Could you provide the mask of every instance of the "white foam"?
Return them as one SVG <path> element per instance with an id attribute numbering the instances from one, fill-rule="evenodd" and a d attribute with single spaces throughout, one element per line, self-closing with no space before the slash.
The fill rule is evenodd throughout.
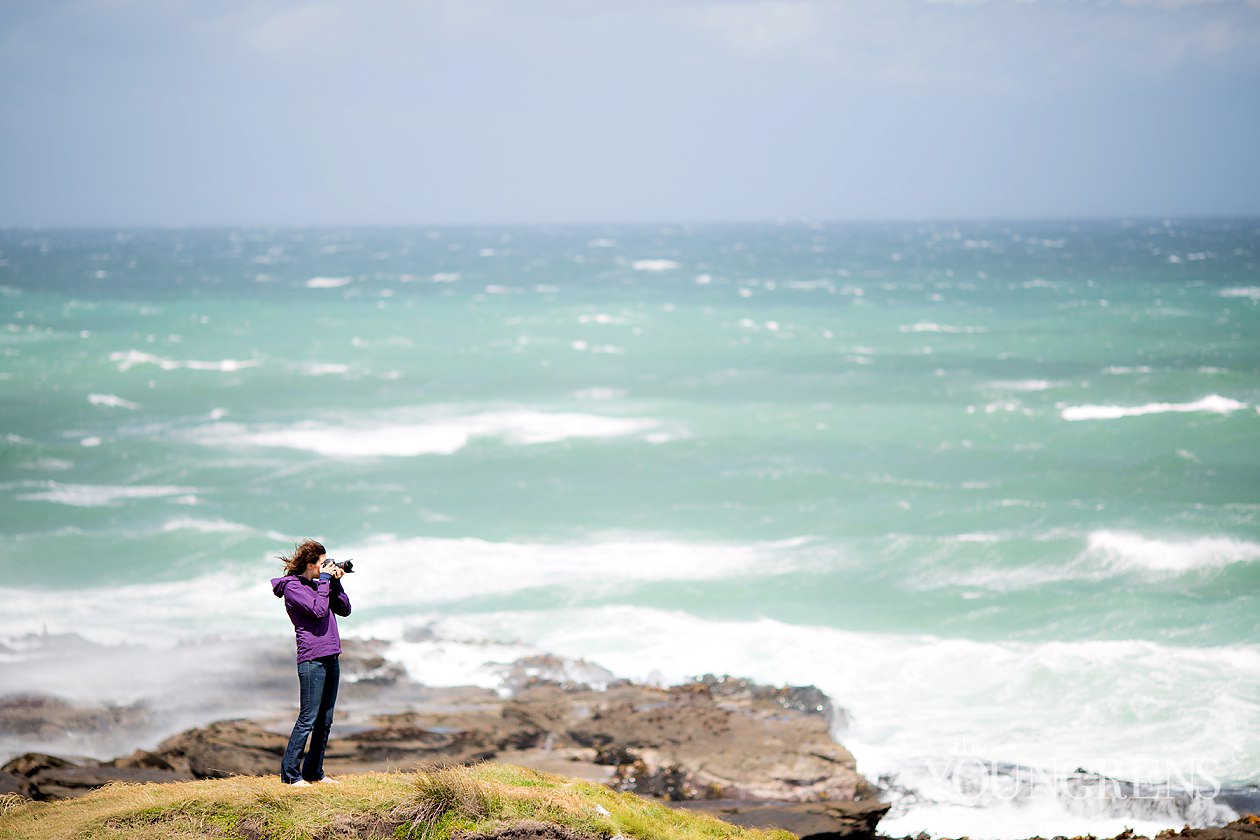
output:
<path id="1" fill-rule="evenodd" d="M 617 594 L 629 586 L 656 581 L 700 581 L 744 575 L 771 576 L 791 567 L 790 549 L 801 541 L 743 545 L 700 543 L 615 535 L 570 544 L 501 542 L 473 539 L 418 538 L 399 540 L 385 537 L 335 548 L 337 557 L 362 560 L 346 585 L 355 607 L 415 616 L 454 602 L 544 588 L 560 592 Z M 256 564 L 218 571 L 211 575 L 166 582 L 122 582 L 104 589 L 34 590 L 0 587 L 0 598 L 10 605 L 0 617 L 0 636 L 17 635 L 45 625 L 50 632 L 76 632 L 98 642 L 172 645 L 210 633 L 254 634 L 289 627 L 270 590 L 267 580 L 282 573 L 269 555 Z M 214 520 L 172 519 L 161 531 L 190 529 L 203 533 L 265 533 L 284 548 L 291 538 L 235 523 Z M 207 610 L 206 593 L 215 592 L 212 608 Z M 370 631 L 384 634 L 390 625 Z"/>
<path id="2" fill-rule="evenodd" d="M 598 313 L 594 314 L 583 314 L 579 316 L 579 323 L 584 324 L 590 324 L 623 325 L 628 323 L 628 319 L 624 317 L 611 315 L 606 313 Z"/>
<path id="3" fill-rule="evenodd" d="M 986 414 L 1003 413 L 1018 413 L 1027 416 L 1032 416 L 1034 412 L 1030 409 L 1026 408 L 1022 403 L 1014 399 L 1005 399 L 986 404 L 983 409 Z M 970 407 L 968 413 L 972 413 Z"/>
<path id="4" fill-rule="evenodd" d="M 94 405 L 119 408 L 124 408 L 130 410 L 139 410 L 140 406 L 136 403 L 115 395 L 109 394 L 98 394 L 94 393 L 88 395 L 88 400 L 90 404 Z"/>
<path id="5" fill-rule="evenodd" d="M 904 325 L 898 328 L 901 333 L 932 333 L 955 334 L 975 334 L 988 332 L 988 328 L 976 326 L 964 326 L 944 325 L 931 322 L 919 322 L 912 325 Z"/>
<path id="6" fill-rule="evenodd" d="M 605 238 L 595 239 L 591 240 L 586 244 L 590 248 L 611 248 L 616 246 L 617 244 L 616 240 Z"/>
<path id="7" fill-rule="evenodd" d="M 191 530 L 200 533 L 249 533 L 255 530 L 249 526 L 224 520 L 206 520 L 186 518 L 179 518 L 166 521 L 162 527 L 163 532 L 171 532 L 183 530 Z"/>
<path id="8" fill-rule="evenodd" d="M 63 471 L 71 469 L 74 465 L 73 461 L 57 458 L 38 458 L 31 461 L 21 463 L 20 466 L 28 469 L 44 471 Z"/>
<path id="9" fill-rule="evenodd" d="M 432 282 L 439 283 L 455 283 L 462 279 L 462 275 L 457 272 L 436 272 L 431 277 Z"/>
<path id="10" fill-rule="evenodd" d="M 349 365 L 337 363 L 306 362 L 300 366 L 300 370 L 306 375 L 313 376 L 336 375 L 343 375 L 349 373 L 351 369 Z"/>
<path id="11" fill-rule="evenodd" d="M 356 572 L 356 590 L 366 590 L 372 603 L 415 609 L 463 599 L 516 592 L 544 587 L 583 592 L 584 597 L 599 592 L 614 594 L 630 585 L 652 581 L 716 580 L 742 575 L 771 576 L 794 567 L 792 548 L 803 544 L 798 540 L 746 545 L 684 542 L 614 535 L 577 543 L 541 543 L 499 542 L 470 538 L 457 539 L 419 538 L 403 540 L 386 539 L 338 550 L 343 554 L 372 557 L 370 574 Z M 398 587 L 398 581 L 412 581 L 415 586 Z"/>
<path id="12" fill-rule="evenodd" d="M 1089 534 L 1087 552 L 1103 562 L 1105 568 L 1120 572 L 1134 571 L 1181 574 L 1189 572 L 1215 570 L 1232 564 L 1260 560 L 1260 543 L 1222 537 L 1203 537 L 1180 541 L 1154 539 L 1132 532 L 1101 530 Z"/>
<path id="13" fill-rule="evenodd" d="M 623 399 L 627 396 L 627 392 L 623 389 L 608 387 L 594 387 L 584 389 L 574 392 L 573 396 L 580 400 L 601 401 L 607 401 L 619 399 Z"/>
<path id="14" fill-rule="evenodd" d="M 484 412 L 472 415 L 435 417 L 412 421 L 388 419 L 371 426 L 336 425 L 312 421 L 289 426 L 249 426 L 227 423 L 208 425 L 189 435 L 194 442 L 214 446 L 247 445 L 305 450 L 332 457 L 408 457 L 435 454 L 454 454 L 478 439 L 488 439 L 511 445 L 532 445 L 562 442 L 568 440 L 625 437 L 659 429 L 661 424 L 656 419 L 608 417 L 582 413 L 507 410 Z"/>
<path id="15" fill-rule="evenodd" d="M 1255 301 L 1260 301 L 1260 287 L 1233 287 L 1223 289 L 1218 293 L 1221 297 L 1230 298 L 1243 298 Z"/>
<path id="16" fill-rule="evenodd" d="M 160 498 L 178 496 L 194 492 L 189 488 L 170 486 L 132 485 L 127 486 L 74 484 L 45 481 L 26 485 L 42 488 L 37 492 L 18 494 L 16 498 L 23 501 L 44 501 L 78 507 L 117 507 L 127 500 Z"/>
<path id="17" fill-rule="evenodd" d="M 216 361 L 187 361 L 175 360 L 136 350 L 110 353 L 110 360 L 116 362 L 120 371 L 125 372 L 138 365 L 147 364 L 155 365 L 164 370 L 184 369 L 226 372 L 233 372 L 257 366 L 257 360 L 239 360 L 227 359 Z"/>
<path id="18" fill-rule="evenodd" d="M 658 272 L 679 269 L 681 266 L 679 262 L 667 259 L 642 259 L 633 261 L 632 268 L 637 271 Z"/>
<path id="19" fill-rule="evenodd" d="M 165 649 L 212 634 L 219 637 L 254 634 L 264 632 L 293 634 L 282 608 L 278 611 L 266 577 L 268 571 L 281 575 L 278 562 L 267 569 L 238 570 L 220 569 L 212 574 L 165 582 L 129 582 L 121 579 L 104 590 L 92 588 L 49 591 L 0 586 L 0 597 L 12 600 L 14 608 L 0 619 L 0 638 L 20 636 L 40 627 L 51 633 L 76 633 L 101 644 L 136 644 Z M 214 593 L 212 602 L 207 602 L 207 593 Z"/>
<path id="20" fill-rule="evenodd" d="M 914 786 L 916 803 L 902 812 L 890 814 L 878 823 L 882 837 L 916 836 L 923 831 L 935 837 L 970 837 L 979 840 L 996 840 L 1032 837 L 1111 837 L 1130 829 L 1140 836 L 1153 837 L 1165 829 L 1177 829 L 1187 822 L 1197 826 L 1224 824 L 1238 816 L 1227 806 L 1214 804 L 1205 798 L 1190 801 L 1188 809 L 1176 800 L 1171 788 L 1162 792 L 1158 786 L 1141 798 L 1116 797 L 1105 780 L 1088 787 L 1072 785 L 1070 776 L 1053 777 L 1032 771 L 987 772 L 989 765 L 977 758 L 968 765 L 963 761 L 932 763 L 924 774 L 903 772 L 896 777 L 899 785 Z M 939 769 L 958 763 L 972 772 L 960 774 Z M 1027 777 L 1040 777 L 1035 787 Z M 939 780 L 930 777 L 934 773 L 945 777 Z M 1154 797 L 1163 792 L 1163 802 Z M 1190 816 L 1197 810 L 1202 816 Z"/>
<path id="21" fill-rule="evenodd" d="M 1124 576 L 1132 577 L 1135 583 L 1154 582 L 1189 574 L 1209 575 L 1231 565 L 1260 560 L 1260 543 L 1220 536 L 1153 537 L 1134 532 L 1102 529 L 1081 535 L 1064 532 L 1047 532 L 1033 538 L 1042 543 L 1062 543 L 1061 553 L 1057 558 L 1026 565 L 976 565 L 972 562 L 960 562 L 959 552 L 943 551 L 926 541 L 920 552 L 928 563 L 928 570 L 910 582 L 918 588 L 952 590 L 962 586 L 997 592 L 1027 590 L 1062 581 L 1099 581 Z M 962 535 L 944 538 L 946 544 L 964 542 L 1000 542 L 1009 538 L 999 535 Z"/>
<path id="22" fill-rule="evenodd" d="M 1047 390 L 1055 386 L 1055 383 L 1047 380 L 1033 379 L 1025 380 L 1003 381 L 994 381 L 989 383 L 990 387 L 999 389 L 1026 392 L 1037 392 Z"/>
<path id="23" fill-rule="evenodd" d="M 352 278 L 348 277 L 314 277 L 307 280 L 304 285 L 308 288 L 317 289 L 322 289 L 339 288 L 348 285 L 352 282 Z"/>
<path id="24" fill-rule="evenodd" d="M 1061 409 L 1061 415 L 1064 420 L 1072 421 L 1117 419 L 1163 413 L 1190 413 L 1197 412 L 1225 414 L 1248 408 L 1247 404 L 1228 398 L 1213 394 L 1196 401 L 1187 403 L 1151 403 L 1139 406 L 1097 405 L 1070 406 Z"/>
<path id="25" fill-rule="evenodd" d="M 183 368 L 194 370 L 228 372 L 235 372 L 243 369 L 257 366 L 258 362 L 253 360 L 241 361 L 230 359 L 215 361 L 185 361 L 180 363 Z"/>

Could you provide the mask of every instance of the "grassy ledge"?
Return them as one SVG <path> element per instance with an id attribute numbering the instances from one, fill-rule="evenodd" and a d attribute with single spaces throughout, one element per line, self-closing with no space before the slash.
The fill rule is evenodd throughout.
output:
<path id="1" fill-rule="evenodd" d="M 465 837 L 528 840 L 626 837 L 644 840 L 795 840 L 789 832 L 743 829 L 702 814 L 674 810 L 660 803 L 588 783 L 500 763 L 409 773 L 371 773 L 340 777 L 342 784 L 293 789 L 275 777 L 246 777 L 165 784 L 112 784 L 79 798 L 47 803 L 0 796 L 0 840 L 163 838 L 173 840 L 292 840 L 348 838 L 414 838 L 436 840 Z"/>

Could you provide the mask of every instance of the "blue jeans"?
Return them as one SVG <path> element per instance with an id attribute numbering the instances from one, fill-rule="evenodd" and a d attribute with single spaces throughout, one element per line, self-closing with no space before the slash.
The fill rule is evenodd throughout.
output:
<path id="1" fill-rule="evenodd" d="M 339 656 L 332 655 L 299 663 L 297 667 L 300 687 L 300 710 L 282 760 L 281 776 L 284 783 L 293 783 L 303 779 L 314 783 L 324 777 L 323 760 L 329 734 L 333 720 L 339 682 Z M 311 735 L 309 750 L 305 750 L 307 737 Z"/>

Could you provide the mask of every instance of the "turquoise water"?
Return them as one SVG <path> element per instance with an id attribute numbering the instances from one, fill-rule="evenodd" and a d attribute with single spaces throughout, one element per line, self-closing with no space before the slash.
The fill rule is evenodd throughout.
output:
<path id="1" fill-rule="evenodd" d="M 672 680 L 711 669 L 823 686 L 853 717 L 842 737 L 868 772 L 926 791 L 925 761 L 963 757 L 1160 780 L 1191 772 L 1233 785 L 1260 784 L 1260 612 L 1260 223 L 1189 221 L 475 229 L 0 231 L 0 524 L 8 639 L 43 628 L 100 641 L 168 645 L 188 638 L 286 632 L 265 587 L 275 555 L 307 535 L 358 561 L 348 633 L 395 640 L 394 652 L 422 681 L 494 680 L 485 660 L 538 649 L 592 660 L 626 676 Z M 897 827 L 954 830 L 955 805 L 944 795 L 910 808 Z M 230 594 L 206 609 L 205 585 Z M 989 833 L 1018 832 L 1007 819 Z"/>

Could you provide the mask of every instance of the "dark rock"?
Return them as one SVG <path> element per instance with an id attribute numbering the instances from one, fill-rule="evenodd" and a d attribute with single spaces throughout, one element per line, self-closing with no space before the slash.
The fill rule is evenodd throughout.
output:
<path id="1" fill-rule="evenodd" d="M 55 756 L 39 753 L 26 753 L 12 759 L 0 768 L 0 772 L 5 772 L 29 778 L 41 770 L 52 768 L 63 768 L 77 766 L 72 762 Z"/>
<path id="2" fill-rule="evenodd" d="M 597 835 L 588 835 L 566 827 L 554 824 L 525 820 L 504 827 L 482 832 L 459 831 L 452 835 L 453 840 L 598 840 Z"/>
<path id="3" fill-rule="evenodd" d="M 650 768 L 641 759 L 630 765 L 620 765 L 614 778 L 613 788 L 624 791 L 631 791 L 641 795 L 677 802 L 702 798 L 703 793 L 694 787 L 687 772 L 677 765 L 661 768 Z"/>
<path id="4" fill-rule="evenodd" d="M 153 753 L 177 772 L 188 773 L 197 778 L 221 778 L 233 775 L 261 775 L 279 772 L 279 764 L 287 743 L 287 737 L 264 729 L 251 721 L 235 720 L 214 723 L 207 727 L 190 730 L 163 741 Z"/>
<path id="5" fill-rule="evenodd" d="M 553 685 L 571 691 L 595 688 L 603 689 L 617 681 L 615 675 L 605 668 L 582 659 L 573 660 L 551 655 L 538 655 L 520 658 L 500 670 L 504 687 L 514 694 L 536 685 Z"/>
<path id="6" fill-rule="evenodd" d="M 405 667 L 398 663 L 387 660 L 380 652 L 382 645 L 371 640 L 347 640 L 343 645 L 343 649 L 340 659 L 342 681 L 359 686 L 389 687 L 407 680 L 407 673 Z"/>
<path id="7" fill-rule="evenodd" d="M 716 698 L 750 700 L 761 704 L 772 703 L 784 709 L 802 713 L 819 715 L 828 721 L 829 726 L 847 727 L 850 718 L 846 710 L 834 706 L 829 696 L 815 686 L 792 686 L 780 688 L 762 685 L 743 678 L 707 674 L 694 680 L 694 684 L 707 690 Z"/>
<path id="8" fill-rule="evenodd" d="M 536 730 L 523 730 L 512 731 L 499 740 L 496 745 L 499 750 L 527 750 L 539 747 L 544 734 Z"/>
<path id="9" fill-rule="evenodd" d="M 615 746 L 602 747 L 598 750 L 594 760 L 596 764 L 615 766 L 632 765 L 639 761 L 639 757 L 625 747 Z"/>
<path id="10" fill-rule="evenodd" d="M 112 760 L 109 765 L 122 768 L 137 768 L 169 771 L 173 772 L 177 769 L 165 758 L 154 753 L 142 750 L 137 750 L 132 755 Z"/>
<path id="11" fill-rule="evenodd" d="M 51 768 L 40 771 L 30 778 L 33 789 L 29 796 L 39 800 L 51 800 L 68 798 L 81 795 L 111 782 L 126 782 L 133 783 L 186 781 L 192 778 L 190 774 L 139 768 L 119 768 L 106 765 L 92 766 Z"/>
<path id="12" fill-rule="evenodd" d="M 32 786 L 29 780 L 23 776 L 13 773 L 0 771 L 0 796 L 7 794 L 15 794 L 29 798 L 33 798 L 31 794 Z"/>
<path id="13" fill-rule="evenodd" d="M 61 799 L 79 795 L 113 781 L 136 782 L 166 782 L 192 779 L 191 774 L 140 767 L 119 767 L 90 761 L 78 764 L 53 756 L 35 753 L 28 753 L 13 759 L 0 769 L 0 777 L 7 785 L 1 792 L 13 792 L 38 800 Z"/>
<path id="14" fill-rule="evenodd" d="M 1260 817 L 1250 813 L 1222 827 L 1208 828 L 1191 828 L 1187 826 L 1178 831 L 1168 830 L 1160 833 L 1156 836 L 1157 840 L 1161 840 L 1165 838 L 1188 838 L 1192 840 L 1258 840 L 1260 836 Z"/>
<path id="15" fill-rule="evenodd" d="M 751 828 L 779 828 L 792 832 L 804 840 L 868 840 L 875 837 L 876 825 L 889 809 L 889 804 L 867 801 L 794 803 L 711 800 L 680 803 L 680 807 L 710 813 L 728 822 Z"/>

